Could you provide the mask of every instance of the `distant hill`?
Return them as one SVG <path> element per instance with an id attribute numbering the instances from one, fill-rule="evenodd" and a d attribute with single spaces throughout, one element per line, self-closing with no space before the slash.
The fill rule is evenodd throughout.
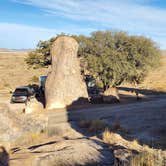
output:
<path id="1" fill-rule="evenodd" d="M 0 48 L 0 52 L 9 52 L 10 50 L 11 49 L 4 48 Z"/>
<path id="2" fill-rule="evenodd" d="M 27 52 L 25 51 L 29 52 L 35 50 L 33 49 L 13 49 L 10 51 L 20 51 Z"/>
<path id="3" fill-rule="evenodd" d="M 0 52 L 29 52 L 34 50 L 32 49 L 12 49 L 4 48 L 0 48 Z"/>

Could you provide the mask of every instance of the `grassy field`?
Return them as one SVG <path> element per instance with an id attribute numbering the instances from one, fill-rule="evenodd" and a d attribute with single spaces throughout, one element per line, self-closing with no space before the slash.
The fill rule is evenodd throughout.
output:
<path id="1" fill-rule="evenodd" d="M 47 69 L 36 69 L 28 68 L 28 67 L 24 60 L 26 58 L 27 54 L 27 52 L 19 51 L 21 52 L 15 51 L 17 52 L 6 52 L 2 51 L 4 52 L 0 52 L 0 90 L 4 89 L 13 90 L 15 87 L 20 86 L 26 85 L 32 83 L 38 83 L 38 76 L 42 75 L 47 73 Z"/>
<path id="2" fill-rule="evenodd" d="M 146 89 L 152 89 L 158 91 L 162 91 L 166 92 L 166 51 L 162 51 L 162 55 L 163 55 L 161 59 L 161 63 L 160 67 L 155 70 L 151 71 L 144 81 L 141 86 Z"/>
<path id="3" fill-rule="evenodd" d="M 28 68 L 28 67 L 24 60 L 27 56 L 27 52 L 22 51 L 10 52 L 6 51 L 6 53 L 4 49 L 0 51 L 0 90 L 8 89 L 9 90 L 13 90 L 15 87 L 25 85 L 32 83 L 38 83 L 38 76 L 47 74 L 47 68 L 37 69 Z M 160 67 L 153 71 L 151 71 L 145 80 L 140 86 L 141 87 L 147 89 L 154 89 L 160 91 L 166 91 L 166 64 L 166 51 L 162 51 L 163 56 L 162 57 L 161 61 L 162 65 Z"/>

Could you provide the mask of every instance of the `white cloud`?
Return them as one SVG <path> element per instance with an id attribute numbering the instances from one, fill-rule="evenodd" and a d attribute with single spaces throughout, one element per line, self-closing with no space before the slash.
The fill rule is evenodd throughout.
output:
<path id="1" fill-rule="evenodd" d="M 35 6 L 41 8 L 45 12 L 53 15 L 70 19 L 77 21 L 83 21 L 92 22 L 96 24 L 101 26 L 101 29 L 105 28 L 108 29 L 120 29 L 128 32 L 132 34 L 143 34 L 150 37 L 154 39 L 161 39 L 162 45 L 166 44 L 162 42 L 166 42 L 164 38 L 166 38 L 166 20 L 165 22 L 166 14 L 166 10 L 155 7 L 149 6 L 150 0 L 110 0 L 65 0 L 25 0 L 24 1 L 18 0 L 13 0 L 13 1 L 26 4 Z M 158 36 L 157 38 L 154 36 Z M 83 26 L 86 27 L 86 25 Z"/>
<path id="2" fill-rule="evenodd" d="M 108 23 L 108 24 L 112 22 L 112 20 L 117 19 L 116 22 L 118 22 L 118 17 L 123 23 L 123 18 L 128 21 L 141 20 L 141 21 L 146 20 L 148 24 L 148 22 L 153 20 L 154 21 L 163 22 L 163 16 L 166 16 L 166 11 L 161 9 L 156 8 L 147 6 L 148 5 L 142 5 L 143 1 L 144 0 L 137 0 L 133 1 L 129 0 L 118 0 L 120 1 L 112 0 L 113 1 L 107 0 L 95 0 L 97 1 L 89 0 L 46 0 L 48 1 L 42 0 L 25 0 L 23 1 L 17 0 L 17 2 L 23 3 L 36 6 L 41 8 L 48 12 L 53 13 L 51 14 L 59 15 L 74 19 L 80 20 L 87 20 L 101 22 Z M 146 3 L 149 0 L 145 0 Z M 140 2 L 142 3 L 137 3 Z"/>
<path id="3" fill-rule="evenodd" d="M 76 27 L 69 26 L 61 29 L 53 29 L 37 27 L 24 25 L 19 24 L 7 23 L 0 23 L 0 48 L 4 47 L 17 48 L 35 48 L 36 45 L 39 40 L 46 40 L 63 32 L 63 33 L 70 34 L 80 34 L 90 32 L 94 30 L 95 29 L 87 29 Z"/>
<path id="4" fill-rule="evenodd" d="M 0 37 L 1 35 L 0 42 L 1 43 L 0 47 L 20 48 L 25 48 L 29 47 L 30 48 L 34 48 L 38 41 L 38 40 L 43 39 L 45 39 L 51 36 L 57 35 L 56 34 L 57 32 L 53 30 L 43 29 L 45 28 L 34 27 L 22 25 L 9 23 L 0 23 Z"/>

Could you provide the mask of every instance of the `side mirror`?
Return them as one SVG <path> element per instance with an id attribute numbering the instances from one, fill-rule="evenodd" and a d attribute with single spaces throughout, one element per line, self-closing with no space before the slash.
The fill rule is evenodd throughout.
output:
<path id="1" fill-rule="evenodd" d="M 12 94 L 14 92 L 11 91 L 8 93 Z"/>

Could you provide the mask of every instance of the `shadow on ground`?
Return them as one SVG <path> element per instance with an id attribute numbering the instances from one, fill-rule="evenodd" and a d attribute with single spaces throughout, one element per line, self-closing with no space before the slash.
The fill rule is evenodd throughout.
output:
<path id="1" fill-rule="evenodd" d="M 166 95 L 166 92 L 153 90 L 147 89 L 132 88 L 126 87 L 118 87 L 118 90 L 122 90 L 128 92 L 134 93 L 137 94 L 141 94 L 146 96 L 153 95 Z"/>
<path id="2" fill-rule="evenodd" d="M 73 102 L 70 106 L 67 107 L 67 111 L 68 121 L 73 129 L 82 134 L 88 139 L 92 139 L 94 136 L 98 138 L 100 138 L 94 141 L 98 144 L 104 144 L 103 148 L 104 147 L 108 147 L 111 146 L 110 151 L 111 154 L 115 150 L 119 152 L 120 158 L 123 158 L 124 156 L 125 151 L 129 150 L 122 146 L 120 146 L 105 144 L 101 141 L 102 133 L 104 131 L 94 132 L 89 132 L 84 128 L 82 128 L 78 127 L 81 120 L 102 120 L 100 118 L 98 119 L 96 118 L 97 116 L 93 119 L 93 114 L 89 113 L 85 111 L 85 113 L 80 111 L 79 110 L 81 106 L 86 109 L 87 103 L 80 103 L 80 101 L 84 101 L 88 100 L 84 98 L 79 98 L 78 100 Z M 156 91 L 152 90 L 140 89 L 132 88 L 120 87 L 117 89 L 121 90 L 134 93 L 136 94 L 135 96 L 123 95 L 120 96 L 126 100 L 122 103 L 136 103 L 144 101 L 150 100 L 148 97 L 153 95 L 154 96 L 162 95 L 163 99 L 166 94 L 165 92 Z M 160 134 L 161 135 L 163 140 L 158 141 L 160 142 L 149 141 L 145 140 L 146 141 L 140 141 L 140 145 L 147 145 L 153 148 L 166 150 L 166 145 L 163 138 L 166 138 L 166 135 L 163 134 L 166 133 L 165 127 L 166 129 L 166 124 L 162 122 L 161 122 L 161 126 L 159 126 L 159 131 L 156 131 L 156 138 L 158 138 Z M 125 140 L 130 141 L 137 140 L 139 141 L 140 137 L 138 136 L 144 133 L 139 133 L 139 129 L 136 135 L 130 135 L 130 130 L 129 132 L 126 128 L 124 133 L 124 131 L 118 130 L 113 132 L 120 134 Z M 153 118 L 152 118 L 154 121 L 152 123 L 148 124 L 149 126 L 142 124 L 141 125 L 148 129 L 153 125 L 159 124 L 155 122 L 155 116 L 156 117 L 158 117 L 159 112 L 157 112 L 159 110 L 153 110 L 157 113 L 155 113 Z M 114 161 L 113 165 L 122 165 L 129 164 L 127 160 L 121 161 L 114 156 Z M 137 115 L 138 114 L 131 114 L 133 115 L 129 118 L 134 120 L 132 121 L 134 122 Z M 103 153 L 104 150 L 99 151 L 103 157 L 107 157 L 108 156 Z M 123 117 L 121 118 L 126 118 L 126 122 L 128 117 L 124 115 L 120 115 Z M 143 98 L 139 96 L 141 94 L 147 97 L 148 98 Z M 144 113 L 140 119 L 140 123 L 142 123 L 141 118 L 144 119 Z M 105 117 L 105 118 L 107 122 L 113 117 L 109 118 Z M 138 154 L 138 151 L 132 151 L 133 154 Z M 117 105 L 121 105 L 121 103 L 116 103 L 116 106 Z M 160 116 L 166 116 L 166 114 L 163 112 L 164 114 Z M 137 125 L 137 122 L 136 124 L 132 123 L 133 126 Z M 96 106 L 91 106 L 92 109 Z M 149 115 L 150 114 L 147 114 L 147 120 Z M 111 103 L 109 106 L 111 110 Z M 114 107 L 115 103 L 112 103 Z M 97 115 L 100 112 L 96 112 Z M 160 121 L 157 119 L 159 122 L 160 124 Z M 125 112 L 122 113 L 125 114 Z M 117 124 L 120 125 L 122 124 Z M 124 126 L 119 126 L 122 127 Z M 77 112 L 78 109 L 78 113 Z"/>
<path id="3" fill-rule="evenodd" d="M 2 146 L 0 148 L 0 166 L 9 166 L 9 155 L 5 148 Z"/>

